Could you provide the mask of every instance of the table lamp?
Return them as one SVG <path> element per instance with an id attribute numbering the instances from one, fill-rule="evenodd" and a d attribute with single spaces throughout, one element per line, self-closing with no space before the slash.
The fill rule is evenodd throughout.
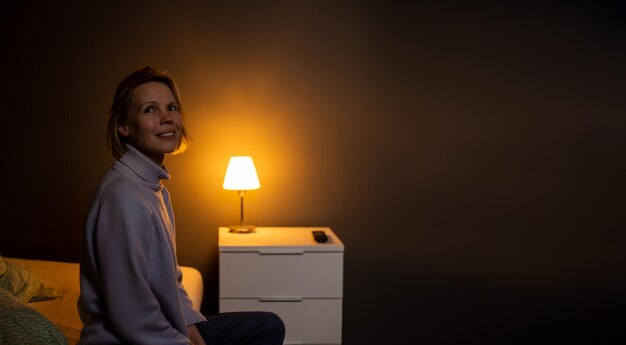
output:
<path id="1" fill-rule="evenodd" d="M 238 191 L 240 198 L 240 224 L 238 225 L 229 226 L 230 232 L 241 233 L 253 233 L 256 226 L 250 225 L 244 225 L 244 193 L 248 190 L 255 190 L 260 188 L 260 184 L 252 158 L 249 156 L 234 156 L 230 158 L 223 184 L 223 189 Z"/>

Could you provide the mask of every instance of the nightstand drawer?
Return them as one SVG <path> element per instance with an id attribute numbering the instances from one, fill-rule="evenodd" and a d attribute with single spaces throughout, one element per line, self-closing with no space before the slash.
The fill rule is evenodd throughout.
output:
<path id="1" fill-rule="evenodd" d="M 222 252 L 219 257 L 220 293 L 220 298 L 258 298 L 281 297 L 310 298 L 341 298 L 343 287 L 342 281 L 343 273 L 343 252 L 272 252 Z"/>
<path id="2" fill-rule="evenodd" d="M 220 299 L 220 312 L 247 311 L 270 311 L 279 315 L 285 324 L 286 329 L 285 344 L 341 344 L 342 299 L 311 299 L 276 301 L 249 299 Z"/>

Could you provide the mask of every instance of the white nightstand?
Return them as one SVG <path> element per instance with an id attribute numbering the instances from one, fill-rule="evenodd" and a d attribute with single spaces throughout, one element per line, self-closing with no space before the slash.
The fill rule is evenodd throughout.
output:
<path id="1" fill-rule="evenodd" d="M 285 344 L 341 344 L 343 281 L 343 259 L 344 245 L 329 227 L 258 227 L 254 233 L 248 234 L 231 233 L 227 227 L 219 227 L 219 304 L 220 312 L 242 311 L 273 311 L 282 318 L 286 327 Z M 311 230 L 324 230 L 329 242 L 321 244 L 314 241 Z"/>

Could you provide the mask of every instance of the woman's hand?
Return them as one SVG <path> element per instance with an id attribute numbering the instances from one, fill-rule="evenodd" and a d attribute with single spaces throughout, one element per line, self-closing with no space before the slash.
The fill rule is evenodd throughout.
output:
<path id="1" fill-rule="evenodd" d="M 189 337 L 193 345 L 206 345 L 206 344 L 195 324 L 194 324 L 187 326 Z"/>

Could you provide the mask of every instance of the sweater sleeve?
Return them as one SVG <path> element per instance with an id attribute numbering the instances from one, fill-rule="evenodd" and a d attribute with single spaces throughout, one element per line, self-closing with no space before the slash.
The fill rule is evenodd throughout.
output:
<path id="1" fill-rule="evenodd" d="M 187 336 L 176 329 L 166 319 L 161 311 L 160 306 L 150 287 L 149 264 L 150 251 L 154 243 L 153 232 L 154 228 L 151 210 L 143 196 L 141 189 L 133 182 L 123 177 L 112 182 L 103 193 L 97 221 L 97 231 L 96 240 L 98 265 L 101 273 L 103 293 L 105 297 L 106 307 L 111 322 L 118 333 L 130 343 L 155 345 L 160 344 L 174 345 L 191 343 Z"/>
<path id="2" fill-rule="evenodd" d="M 206 318 L 199 312 L 193 309 L 193 304 L 189 296 L 182 283 L 183 275 L 181 268 L 177 265 L 176 267 L 177 283 L 177 290 L 185 322 L 187 326 L 201 322 L 206 321 Z M 164 186 L 161 192 L 171 220 L 174 224 L 175 219 L 169 192 Z"/>
<path id="3" fill-rule="evenodd" d="M 197 323 L 201 322 L 206 321 L 206 318 L 199 312 L 193 309 L 193 304 L 186 291 L 182 283 L 182 271 L 180 267 L 177 267 L 178 291 L 179 299 L 180 299 L 184 317 L 187 326 Z"/>
<path id="4" fill-rule="evenodd" d="M 178 287 L 178 298 L 180 301 L 181 307 L 183 311 L 183 316 L 185 319 L 185 323 L 187 326 L 192 325 L 196 323 L 206 321 L 206 318 L 199 312 L 193 309 L 193 303 L 189 297 L 187 291 L 183 285 L 183 271 L 177 263 L 176 268 L 176 279 Z M 170 218 L 174 223 L 174 213 L 172 210 L 172 204 L 170 200 L 170 195 L 167 188 L 163 187 L 162 194 L 170 216 Z"/>

